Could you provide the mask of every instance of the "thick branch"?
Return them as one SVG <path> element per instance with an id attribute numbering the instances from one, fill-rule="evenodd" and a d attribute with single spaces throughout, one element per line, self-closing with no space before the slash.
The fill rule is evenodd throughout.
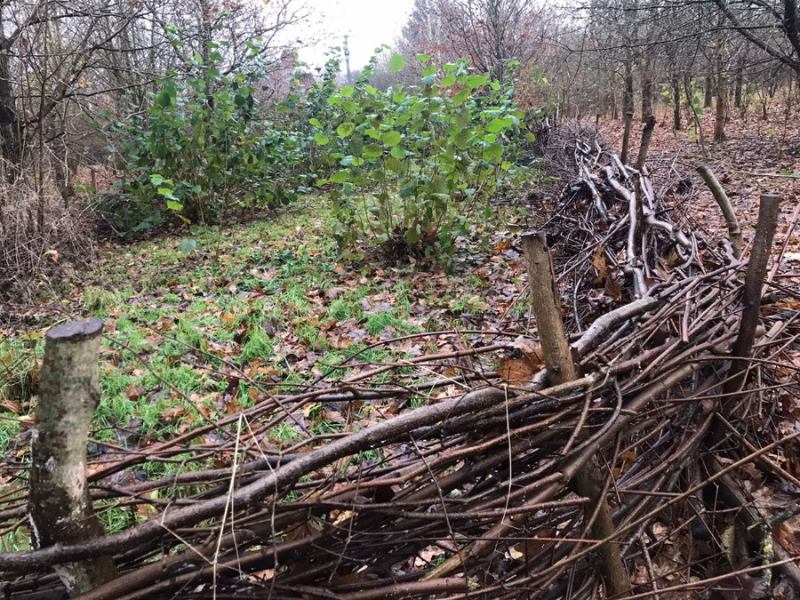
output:
<path id="1" fill-rule="evenodd" d="M 737 218 L 731 202 L 722 186 L 712 171 L 706 165 L 697 166 L 697 171 L 711 191 L 725 218 L 729 234 L 729 238 L 732 246 L 735 258 L 740 259 L 742 250 L 742 232 Z"/>

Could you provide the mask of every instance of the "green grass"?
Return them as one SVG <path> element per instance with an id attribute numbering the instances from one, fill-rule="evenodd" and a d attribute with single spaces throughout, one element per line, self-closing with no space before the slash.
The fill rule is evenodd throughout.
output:
<path id="1" fill-rule="evenodd" d="M 269 373 L 254 376 L 263 383 L 305 383 L 321 375 L 346 376 L 348 371 L 329 368 L 369 345 L 389 337 L 460 324 L 459 313 L 480 311 L 482 299 L 493 285 L 469 272 L 447 278 L 441 271 L 421 279 L 414 269 L 379 268 L 369 262 L 339 265 L 340 251 L 330 233 L 333 222 L 326 204 L 300 206 L 267 220 L 220 228 L 209 228 L 194 235 L 198 248 L 188 255 L 180 250 L 181 237 L 166 237 L 112 250 L 101 256 L 94 271 L 85 275 L 82 292 L 57 300 L 77 314 L 103 317 L 110 340 L 105 340 L 101 368 L 102 400 L 95 417 L 94 440 L 114 440 L 118 428 L 134 427 L 139 439 L 159 439 L 175 434 L 184 419 L 192 419 L 191 427 L 202 421 L 172 388 L 192 397 L 213 414 L 229 382 L 211 370 L 225 371 L 225 360 L 244 368 L 259 364 Z M 19 418 L 28 418 L 35 409 L 33 376 L 43 348 L 42 335 L 48 324 L 42 323 L 27 340 L 23 333 L 0 338 L 0 453 L 11 449 L 20 430 Z M 268 435 L 288 446 L 298 440 L 295 425 L 284 424 Z M 380 347 L 366 351 L 354 362 L 390 360 L 392 352 Z M 341 433 L 342 426 L 314 417 L 311 427 L 315 433 Z M 242 382 L 238 400 L 244 407 L 249 401 L 249 384 Z M 115 513 L 108 516 L 110 526 L 132 517 Z M 157 470 L 180 469 L 179 462 L 146 467 Z M 187 414 L 171 419 L 168 410 L 182 405 Z M 340 288 L 334 300 L 327 295 L 332 288 Z M 440 315 L 431 323 L 426 310 Z M 340 338 L 350 341 L 343 350 Z"/>

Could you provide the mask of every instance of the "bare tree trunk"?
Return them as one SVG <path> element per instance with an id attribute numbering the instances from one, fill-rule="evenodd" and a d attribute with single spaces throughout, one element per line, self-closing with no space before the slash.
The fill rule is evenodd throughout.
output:
<path id="1" fill-rule="evenodd" d="M 14 181 L 18 175 L 18 168 L 21 158 L 21 145 L 19 127 L 13 83 L 11 79 L 10 64 L 11 53 L 8 41 L 5 36 L 3 24 L 7 16 L 2 14 L 4 4 L 0 4 L 0 156 L 8 162 L 10 168 L 7 174 L 9 180 Z"/>
<path id="2" fill-rule="evenodd" d="M 674 130 L 681 130 L 681 113 L 680 106 L 681 100 L 680 83 L 677 71 L 673 69 L 671 80 L 671 84 L 673 99 L 673 110 Z"/>
<path id="3" fill-rule="evenodd" d="M 28 507 L 34 547 L 41 548 L 61 544 L 72 544 L 104 535 L 103 527 L 93 510 L 86 478 L 86 446 L 92 417 L 100 399 L 99 365 L 98 360 L 103 322 L 97 319 L 58 326 L 47 333 L 41 372 L 41 389 L 31 447 L 32 455 L 29 502 Z M 72 597 L 84 593 L 115 578 L 117 573 L 111 556 L 62 564 L 54 569 Z"/>
<path id="4" fill-rule="evenodd" d="M 631 129 L 634 110 L 634 88 L 632 64 L 632 57 L 629 50 L 624 63 L 624 77 L 623 112 L 625 123 L 625 130 L 620 157 L 623 163 L 627 163 Z"/>
<path id="5" fill-rule="evenodd" d="M 716 117 L 714 131 L 714 142 L 721 142 L 725 140 L 725 125 L 727 114 L 727 87 L 723 51 L 723 43 L 721 42 L 717 46 L 716 75 L 717 90 L 716 103 Z"/>
<path id="6" fill-rule="evenodd" d="M 637 170 L 641 171 L 643 169 L 646 159 L 653 131 L 656 125 L 656 121 L 655 116 L 651 114 L 647 119 L 645 126 L 642 132 L 641 144 L 639 149 L 635 166 Z"/>
<path id="7" fill-rule="evenodd" d="M 734 89 L 734 106 L 739 109 L 741 109 L 743 105 L 743 90 L 744 68 L 744 61 L 740 60 L 736 70 Z"/>
<path id="8" fill-rule="evenodd" d="M 620 155 L 620 159 L 623 164 L 626 164 L 628 159 L 629 148 L 633 117 L 634 116 L 632 112 L 625 112 L 625 126 L 621 151 Z"/>
<path id="9" fill-rule="evenodd" d="M 641 82 L 642 88 L 641 107 L 642 113 L 641 117 L 643 122 L 647 122 L 647 120 L 653 113 L 653 85 L 652 74 L 650 70 L 650 61 L 648 60 L 642 64 L 642 78 Z"/>
<path id="10" fill-rule="evenodd" d="M 708 74 L 705 78 L 704 93 L 704 108 L 708 108 L 712 106 L 713 95 L 712 84 L 712 76 Z"/>

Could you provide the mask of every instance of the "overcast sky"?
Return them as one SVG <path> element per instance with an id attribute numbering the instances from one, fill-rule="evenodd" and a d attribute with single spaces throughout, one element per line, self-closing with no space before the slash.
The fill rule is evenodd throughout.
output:
<path id="1" fill-rule="evenodd" d="M 395 39 L 404 25 L 413 5 L 413 0 L 306 0 L 313 14 L 307 35 L 320 40 L 315 46 L 301 48 L 300 58 L 313 66 L 321 66 L 325 61 L 325 52 L 331 45 L 341 45 L 344 34 L 349 34 L 350 64 L 352 69 L 359 69 L 366 65 L 375 48 L 383 44 L 393 45 Z"/>

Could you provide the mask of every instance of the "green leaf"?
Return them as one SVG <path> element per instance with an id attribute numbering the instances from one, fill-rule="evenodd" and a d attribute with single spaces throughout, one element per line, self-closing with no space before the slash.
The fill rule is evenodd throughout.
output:
<path id="1" fill-rule="evenodd" d="M 427 62 L 431 57 L 427 54 L 422 53 L 416 55 L 417 60 L 421 62 Z"/>
<path id="2" fill-rule="evenodd" d="M 350 181 L 351 175 L 349 170 L 345 169 L 339 171 L 330 178 L 330 181 L 334 183 L 344 183 Z"/>
<path id="3" fill-rule="evenodd" d="M 432 84 L 436 81 L 437 77 L 434 73 L 434 75 L 430 75 L 422 78 L 421 83 L 424 85 L 430 85 Z"/>
<path id="4" fill-rule="evenodd" d="M 150 180 L 153 185 L 158 186 L 162 183 L 163 183 L 164 180 L 162 176 L 158 174 L 154 174 L 150 176 Z"/>
<path id="5" fill-rule="evenodd" d="M 162 107 L 166 108 L 170 106 L 172 100 L 170 94 L 165 91 L 157 95 L 156 100 L 157 104 Z"/>
<path id="6" fill-rule="evenodd" d="M 390 68 L 392 72 L 397 72 L 401 71 L 404 67 L 406 62 L 404 57 L 400 54 L 396 54 L 391 57 L 390 62 Z"/>
<path id="7" fill-rule="evenodd" d="M 403 165 L 399 161 L 392 157 L 388 157 L 385 164 L 388 169 L 397 174 L 401 173 L 403 169 Z"/>
<path id="8" fill-rule="evenodd" d="M 354 88 L 350 86 L 344 86 L 341 91 L 339 95 L 343 97 L 348 97 L 352 96 L 354 92 Z"/>
<path id="9" fill-rule="evenodd" d="M 484 85 L 488 79 L 488 75 L 477 76 L 479 75 L 471 75 L 466 77 L 464 81 L 466 86 L 471 89 Z"/>
<path id="10" fill-rule="evenodd" d="M 170 210 L 177 211 L 181 210 L 183 208 L 182 204 L 176 201 L 170 200 L 167 201 L 167 206 Z"/>
<path id="11" fill-rule="evenodd" d="M 175 199 L 175 196 L 173 194 L 171 189 L 165 187 L 162 187 L 158 188 L 158 193 L 163 196 L 170 199 Z"/>
<path id="12" fill-rule="evenodd" d="M 401 139 L 401 133 L 394 131 L 388 131 L 382 135 L 382 140 L 385 145 L 391 147 L 395 146 L 400 143 Z"/>
<path id="13" fill-rule="evenodd" d="M 453 99 L 455 106 L 458 106 L 462 104 L 469 98 L 470 94 L 469 90 L 462 90 L 457 93 Z"/>
<path id="14" fill-rule="evenodd" d="M 499 132 L 504 126 L 503 120 L 496 118 L 489 122 L 489 123 L 486 127 L 486 131 L 493 133 Z"/>
<path id="15" fill-rule="evenodd" d="M 392 96 L 392 101 L 399 104 L 403 102 L 406 98 L 407 97 L 406 93 L 402 92 L 395 92 Z"/>
<path id="16" fill-rule="evenodd" d="M 323 134 L 321 133 L 316 133 L 314 137 L 315 141 L 320 145 L 323 146 L 328 144 L 329 142 L 329 138 Z"/>
<path id="17" fill-rule="evenodd" d="M 529 142 L 534 143 L 536 142 L 536 136 L 532 133 L 528 132 L 527 134 L 526 132 L 526 138 Z"/>
<path id="18" fill-rule="evenodd" d="M 507 161 L 504 161 L 501 165 L 501 169 L 505 170 L 509 170 L 511 167 L 511 163 Z"/>
<path id="19" fill-rule="evenodd" d="M 370 160 L 374 160 L 382 156 L 383 152 L 383 148 L 380 146 L 371 144 L 364 147 L 363 155 L 365 159 Z"/>
<path id="20" fill-rule="evenodd" d="M 321 123 L 318 119 L 314 118 L 313 118 L 309 120 L 309 123 L 313 126 L 319 129 L 322 129 L 323 127 Z"/>
<path id="21" fill-rule="evenodd" d="M 348 123 L 342 123 L 337 129 L 337 134 L 342 137 L 346 137 L 352 134 L 355 129 L 355 125 L 352 123 L 346 122 Z"/>
<path id="22" fill-rule="evenodd" d="M 494 144 L 485 149 L 483 153 L 484 160 L 499 161 L 502 157 L 503 152 L 503 148 L 501 144 Z"/>
<path id="23" fill-rule="evenodd" d="M 443 78 L 441 82 L 442 87 L 443 86 L 449 86 L 456 82 L 456 78 L 455 74 L 450 74 Z"/>
<path id="24" fill-rule="evenodd" d="M 406 152 L 404 149 L 399 146 L 394 146 L 391 150 L 391 156 L 399 160 L 404 159 L 406 156 Z"/>
<path id="25" fill-rule="evenodd" d="M 422 74 L 424 78 L 425 77 L 432 75 L 436 73 L 436 68 L 433 64 L 424 70 Z"/>
<path id="26" fill-rule="evenodd" d="M 192 252 L 197 249 L 197 241 L 193 239 L 189 238 L 183 238 L 180 243 L 180 247 L 181 251 L 187 254 Z"/>

